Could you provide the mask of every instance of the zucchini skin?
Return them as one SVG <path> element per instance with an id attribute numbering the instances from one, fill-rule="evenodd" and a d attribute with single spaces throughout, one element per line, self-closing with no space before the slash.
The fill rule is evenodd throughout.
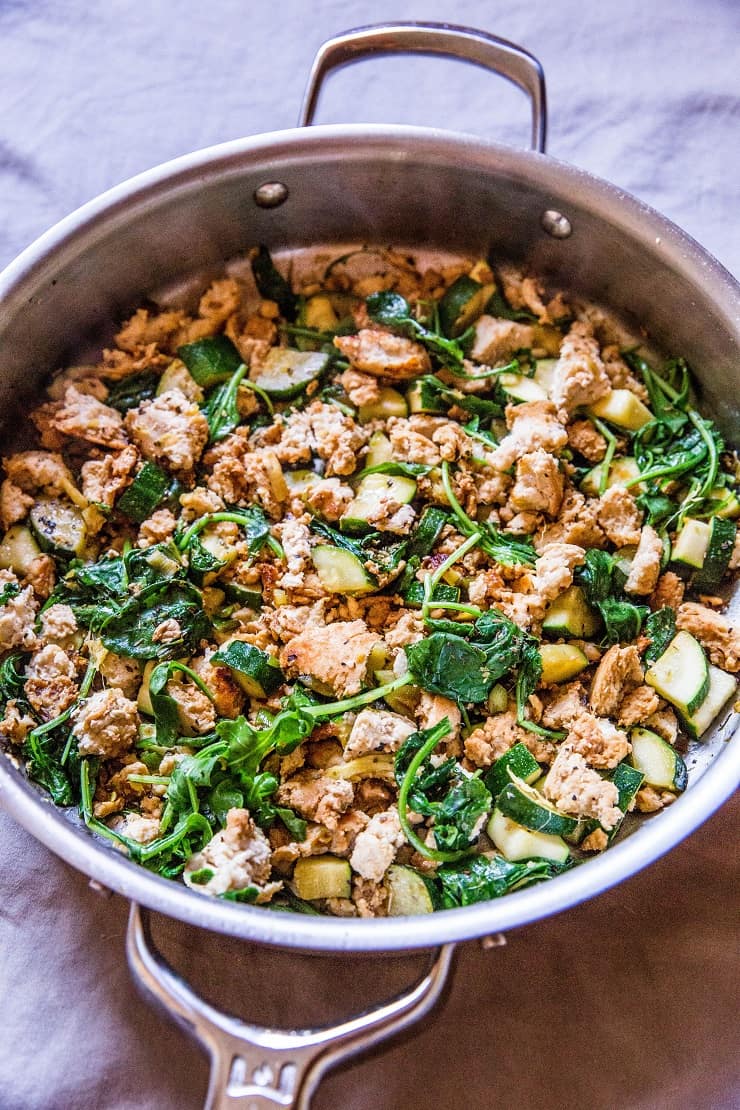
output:
<path id="1" fill-rule="evenodd" d="M 712 520 L 708 549 L 701 569 L 696 572 L 692 581 L 692 588 L 701 593 L 710 593 L 718 588 L 728 570 L 733 553 L 737 534 L 737 527 L 734 521 L 716 516 Z"/>
<path id="2" fill-rule="evenodd" d="M 172 480 L 161 468 L 151 461 L 145 461 L 131 483 L 118 499 L 115 508 L 135 523 L 140 524 L 149 518 L 166 497 L 172 485 Z"/>
<path id="3" fill-rule="evenodd" d="M 246 692 L 255 697 L 268 697 L 277 691 L 284 682 L 285 677 L 281 669 L 269 654 L 252 644 L 235 639 L 212 656 L 213 661 L 227 666 L 235 672 L 235 678 L 244 680 Z"/>

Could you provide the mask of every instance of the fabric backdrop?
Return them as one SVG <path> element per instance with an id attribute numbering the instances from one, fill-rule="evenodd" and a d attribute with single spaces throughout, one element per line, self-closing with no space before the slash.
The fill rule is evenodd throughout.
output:
<path id="1" fill-rule="evenodd" d="M 312 55 L 322 40 L 341 29 L 386 19 L 428 19 L 476 25 L 529 47 L 546 67 L 551 114 L 549 150 L 630 190 L 682 225 L 734 272 L 740 271 L 738 58 L 740 9 L 734 0 L 608 0 L 586 6 L 578 0 L 394 3 L 383 0 L 285 0 L 279 5 L 229 0 L 136 3 L 132 0 L 0 0 L 0 266 L 48 226 L 96 193 L 156 163 L 212 142 L 294 125 Z M 729 1110 L 740 1102 L 736 1039 L 738 873 L 732 846 L 739 809 L 736 799 L 670 856 L 597 901 L 510 935 L 506 947 L 485 951 L 473 943 L 461 950 L 451 993 L 423 1029 L 324 1081 L 315 1110 L 489 1110 L 566 1110 L 577 1105 L 602 1110 Z M 123 954 L 126 904 L 91 891 L 87 882 L 0 813 L 0 1110 L 194 1110 L 203 1104 L 206 1063 L 188 1038 L 140 1001 L 129 981 Z M 157 931 L 174 964 L 214 1001 L 247 1017 L 283 1025 L 323 1022 L 391 992 L 419 969 L 415 960 L 302 958 L 256 950 L 162 920 Z M 319 112 L 321 121 L 389 121 L 441 125 L 523 145 L 528 133 L 527 106 L 516 90 L 475 69 L 437 60 L 384 60 L 347 70 L 332 80 Z"/>

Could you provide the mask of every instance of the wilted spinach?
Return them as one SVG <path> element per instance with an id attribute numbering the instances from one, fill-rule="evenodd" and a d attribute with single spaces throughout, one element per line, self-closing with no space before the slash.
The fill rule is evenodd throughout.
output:
<path id="1" fill-rule="evenodd" d="M 451 729 L 447 717 L 431 728 L 412 734 L 398 751 L 395 761 L 395 774 L 400 787 L 398 805 L 400 822 L 409 842 L 422 854 L 431 859 L 442 861 L 456 860 L 467 854 L 480 828 L 481 820 L 491 808 L 491 795 L 478 773 L 469 776 L 460 768 L 455 758 L 450 758 L 436 766 L 431 761 L 432 751 Z M 433 828 L 436 847 L 431 849 L 416 833 L 408 820 L 408 808 L 433 819 Z"/>
<path id="2" fill-rule="evenodd" d="M 274 301 L 278 304 L 281 316 L 291 322 L 295 320 L 298 308 L 299 298 L 293 291 L 289 283 L 275 267 L 268 249 L 265 245 L 260 245 L 252 256 L 251 266 L 256 285 L 263 298 Z"/>
<path id="3" fill-rule="evenodd" d="M 545 858 L 534 858 L 512 863 L 499 855 L 478 855 L 455 865 L 446 865 L 438 868 L 432 881 L 437 891 L 440 908 L 452 908 L 469 905 L 499 897 L 528 885 L 551 878 L 572 866 L 572 861 L 562 864 Z"/>

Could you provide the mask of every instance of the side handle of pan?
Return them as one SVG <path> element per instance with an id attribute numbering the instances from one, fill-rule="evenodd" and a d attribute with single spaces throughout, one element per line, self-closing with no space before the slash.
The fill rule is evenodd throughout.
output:
<path id="1" fill-rule="evenodd" d="M 299 119 L 299 126 L 310 126 L 313 122 L 323 84 L 331 71 L 371 56 L 394 54 L 416 54 L 444 56 L 472 63 L 502 76 L 516 85 L 529 96 L 532 117 L 531 148 L 542 153 L 545 149 L 547 116 L 545 80 L 541 65 L 537 58 L 521 47 L 480 30 L 444 23 L 399 22 L 367 26 L 349 30 L 324 42 L 317 52 L 310 72 Z"/>
<path id="2" fill-rule="evenodd" d="M 137 987 L 200 1042 L 211 1058 L 211 1071 L 205 1110 L 272 1110 L 276 1108 L 306 1110 L 322 1075 L 329 1069 L 422 1019 L 438 1001 L 450 969 L 454 946 L 449 944 L 435 950 L 428 972 L 408 990 L 392 1000 L 336 1026 L 305 1030 L 276 1030 L 246 1023 L 209 1005 L 170 967 L 152 940 L 148 911 L 134 903 L 131 907 L 127 935 L 127 959 Z"/>

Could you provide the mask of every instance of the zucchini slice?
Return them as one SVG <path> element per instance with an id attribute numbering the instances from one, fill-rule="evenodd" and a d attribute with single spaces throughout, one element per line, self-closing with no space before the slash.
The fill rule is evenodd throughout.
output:
<path id="1" fill-rule="evenodd" d="M 519 742 L 498 758 L 484 777 L 484 781 L 492 796 L 496 800 L 504 788 L 510 783 L 513 776 L 529 786 L 540 777 L 541 767 L 523 743 Z"/>
<path id="2" fill-rule="evenodd" d="M 737 531 L 737 525 L 731 520 L 716 516 L 711 521 L 708 545 L 701 568 L 694 577 L 692 583 L 693 588 L 701 593 L 710 593 L 718 588 L 728 570 L 734 550 Z"/>
<path id="3" fill-rule="evenodd" d="M 257 610 L 261 609 L 263 602 L 262 594 L 260 590 L 245 587 L 233 581 L 227 581 L 219 582 L 219 588 L 223 589 L 226 600 L 241 607 L 245 607 Z"/>
<path id="4" fill-rule="evenodd" d="M 640 469 L 634 457 L 626 456 L 614 459 L 609 469 L 609 473 L 606 485 L 606 489 L 616 486 L 624 487 L 627 482 L 639 477 Z M 600 462 L 587 473 L 581 482 L 580 488 L 582 492 L 591 497 L 598 497 L 603 466 Z M 639 483 L 631 487 L 635 493 L 642 492 L 644 487 Z"/>
<path id="5" fill-rule="evenodd" d="M 588 605 L 583 589 L 578 586 L 571 586 L 552 602 L 547 611 L 542 626 L 544 631 L 555 636 L 570 637 L 590 640 L 598 630 L 600 622 L 597 613 Z"/>
<path id="6" fill-rule="evenodd" d="M 386 884 L 389 890 L 388 916 L 411 916 L 433 912 L 432 900 L 426 884 L 422 876 L 412 868 L 401 865 L 392 865 L 387 871 Z"/>
<path id="7" fill-rule="evenodd" d="M 381 510 L 384 501 L 390 500 L 400 505 L 410 504 L 416 494 L 417 484 L 415 480 L 407 477 L 376 473 L 362 478 L 357 488 L 354 499 L 349 505 L 340 519 L 340 529 L 345 532 L 356 533 L 377 529 L 382 530 L 383 526 L 378 523 L 369 523 L 370 518 Z"/>
<path id="8" fill-rule="evenodd" d="M 537 359 L 536 367 L 533 378 L 544 390 L 549 397 L 553 385 L 555 370 L 558 360 L 557 358 Z"/>
<path id="9" fill-rule="evenodd" d="M 150 517 L 162 501 L 170 488 L 172 480 L 161 468 L 151 461 L 145 461 L 131 483 L 118 499 L 116 509 L 134 522 L 140 524 Z"/>
<path id="10" fill-rule="evenodd" d="M 653 419 L 653 414 L 630 389 L 614 389 L 589 407 L 586 411 L 591 415 L 604 420 L 621 428 L 632 431 L 638 430 Z"/>
<path id="11" fill-rule="evenodd" d="M 545 799 L 543 795 L 509 770 L 509 780 L 498 795 L 496 806 L 504 815 L 523 827 L 535 832 L 540 832 L 550 835 L 560 836 L 574 832 L 578 822 L 577 818 L 563 813 Z"/>
<path id="12" fill-rule="evenodd" d="M 333 333 L 338 328 L 339 320 L 331 299 L 326 293 L 318 293 L 305 299 L 301 299 L 300 307 L 296 321 L 299 326 L 321 332 Z M 320 337 L 313 338 L 308 336 L 297 335 L 294 341 L 297 348 L 302 351 L 318 350 L 322 341 Z"/>
<path id="13" fill-rule="evenodd" d="M 390 387 L 382 387 L 379 392 L 379 396 L 377 400 L 359 407 L 358 414 L 359 423 L 364 424 L 376 419 L 386 420 L 390 417 L 406 417 L 408 413 L 408 406 L 406 400 L 400 392 Z"/>
<path id="14" fill-rule="evenodd" d="M 29 571 L 34 560 L 41 554 L 41 550 L 29 528 L 25 525 L 15 524 L 7 530 L 0 544 L 0 569 L 9 569 L 20 576 L 25 576 Z"/>
<path id="15" fill-rule="evenodd" d="M 717 516 L 729 519 L 735 519 L 740 516 L 740 502 L 735 492 L 725 487 L 718 486 L 711 490 L 709 494 L 709 498 L 720 506 L 715 510 Z"/>
<path id="16" fill-rule="evenodd" d="M 313 488 L 322 480 L 321 476 L 312 470 L 306 469 L 300 469 L 292 471 L 284 471 L 283 474 L 286 486 L 290 495 L 302 498 L 308 495 Z"/>
<path id="17" fill-rule="evenodd" d="M 650 730 L 642 728 L 633 728 L 630 733 L 632 751 L 629 757 L 631 766 L 643 774 L 645 783 L 649 786 L 679 792 L 685 789 L 688 777 L 687 767 L 681 755 L 661 737 Z"/>
<path id="18" fill-rule="evenodd" d="M 542 663 L 542 683 L 561 683 L 573 678 L 588 666 L 588 660 L 583 651 L 573 645 L 567 644 L 540 644 L 540 652 Z"/>
<path id="19" fill-rule="evenodd" d="M 439 322 L 443 333 L 448 337 L 457 338 L 482 314 L 489 299 L 495 290 L 495 285 L 491 284 L 484 285 L 465 273 L 457 278 L 443 295 L 438 304 Z"/>
<path id="20" fill-rule="evenodd" d="M 233 342 L 223 335 L 203 339 L 181 346 L 177 352 L 178 356 L 185 364 L 190 374 L 198 386 L 205 390 L 228 380 L 237 371 L 244 361 Z"/>
<path id="21" fill-rule="evenodd" d="M 348 860 L 329 854 L 298 859 L 295 865 L 291 884 L 295 894 L 300 898 L 307 901 L 331 898 L 349 898 L 351 893 L 351 868 Z"/>
<path id="22" fill-rule="evenodd" d="M 645 682 L 652 687 L 664 698 L 676 707 L 685 719 L 689 719 L 702 704 L 709 690 L 709 671 L 706 655 L 697 640 L 687 631 L 679 631 L 665 651 L 645 673 Z"/>
<path id="23" fill-rule="evenodd" d="M 204 398 L 204 393 L 202 388 L 195 380 L 182 360 L 176 358 L 163 372 L 156 389 L 156 396 L 160 396 L 169 390 L 176 389 L 183 393 L 188 399 L 200 404 Z"/>
<path id="24" fill-rule="evenodd" d="M 499 374 L 497 379 L 505 393 L 515 401 L 525 402 L 546 400 L 548 395 L 546 389 L 533 378 L 514 373 Z"/>
<path id="25" fill-rule="evenodd" d="M 282 670 L 272 656 L 252 644 L 235 639 L 221 648 L 212 658 L 213 663 L 222 663 L 230 668 L 236 681 L 249 697 L 264 698 L 274 693 L 285 681 Z"/>
<path id="26" fill-rule="evenodd" d="M 286 400 L 294 398 L 304 391 L 310 382 L 317 380 L 328 367 L 330 359 L 328 355 L 318 352 L 305 352 L 287 348 L 272 348 L 264 359 L 256 366 L 250 368 L 249 380 L 275 400 Z"/>
<path id="27" fill-rule="evenodd" d="M 487 834 L 493 843 L 506 858 L 511 861 L 533 858 L 545 858 L 560 862 L 566 862 L 570 855 L 569 847 L 560 836 L 530 830 L 520 825 L 502 813 L 499 808 L 495 808 L 486 828 Z"/>
<path id="28" fill-rule="evenodd" d="M 87 540 L 87 529 L 81 512 L 67 501 L 57 498 L 39 498 L 32 507 L 29 516 L 31 528 L 42 550 L 62 556 L 80 556 L 84 551 Z"/>
<path id="29" fill-rule="evenodd" d="M 737 692 L 738 679 L 710 663 L 709 668 L 709 688 L 706 696 L 700 705 L 691 716 L 684 718 L 684 722 L 688 732 L 695 738 L 700 738 L 714 721 L 728 701 Z"/>
<path id="30" fill-rule="evenodd" d="M 368 442 L 368 450 L 364 462 L 364 468 L 371 468 L 392 461 L 393 455 L 393 450 L 389 438 L 381 431 L 376 431 L 372 433 Z"/>
<path id="31" fill-rule="evenodd" d="M 353 553 L 331 545 L 318 545 L 311 550 L 311 558 L 323 587 L 332 592 L 354 595 L 372 591 L 377 584 L 368 573 L 360 559 Z"/>
<path id="32" fill-rule="evenodd" d="M 671 560 L 691 568 L 698 569 L 702 568 L 708 551 L 711 529 L 708 523 L 701 521 L 688 519 L 678 534 L 672 546 Z"/>

